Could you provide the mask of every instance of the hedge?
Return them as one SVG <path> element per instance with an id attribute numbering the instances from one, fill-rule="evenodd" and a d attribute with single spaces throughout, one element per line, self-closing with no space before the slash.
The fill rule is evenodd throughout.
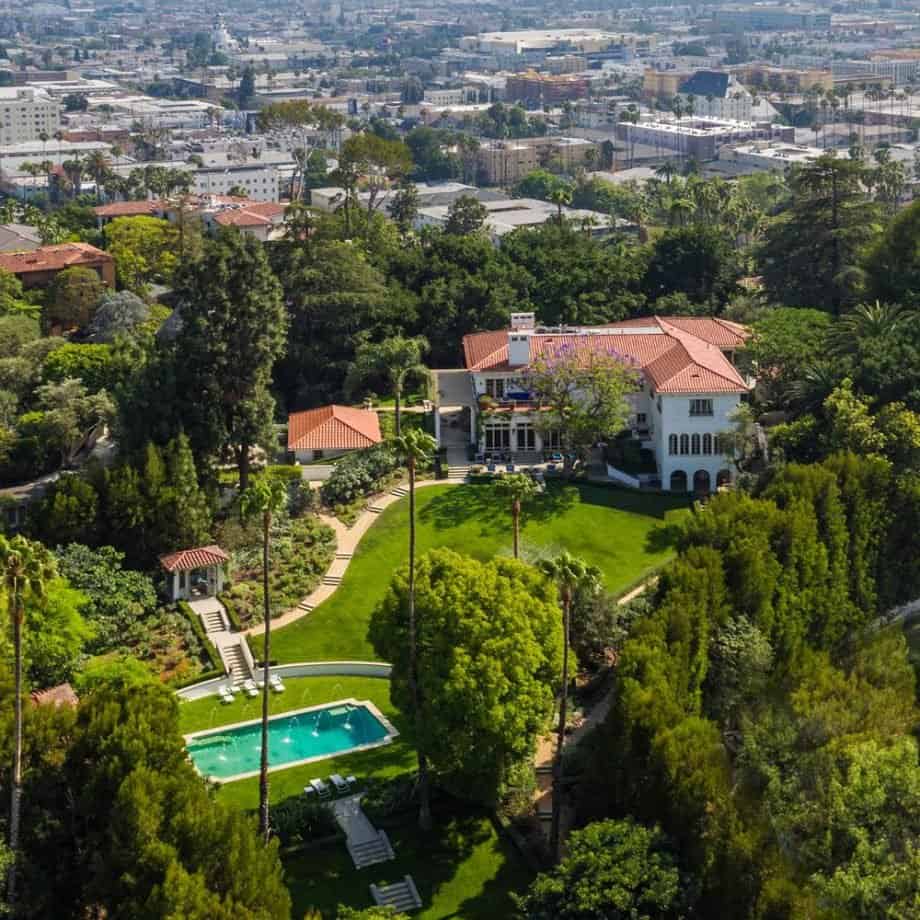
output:
<path id="1" fill-rule="evenodd" d="M 208 637 L 198 617 L 186 601 L 180 600 L 177 604 L 178 609 L 187 617 L 191 624 L 193 630 L 210 662 L 213 669 L 219 669 L 221 674 L 224 674 L 223 662 L 216 648 Z M 199 676 L 196 680 L 204 679 Z"/>

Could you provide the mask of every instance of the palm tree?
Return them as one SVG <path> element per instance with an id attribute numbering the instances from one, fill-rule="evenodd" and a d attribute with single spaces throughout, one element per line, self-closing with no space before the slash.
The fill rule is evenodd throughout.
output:
<path id="1" fill-rule="evenodd" d="M 553 765 L 553 795 L 550 846 L 554 861 L 558 862 L 560 858 L 560 828 L 563 769 L 563 748 L 567 715 L 569 672 L 570 625 L 572 605 L 577 592 L 596 593 L 600 587 L 600 570 L 564 551 L 553 560 L 543 560 L 540 565 L 541 570 L 556 584 L 559 592 L 563 616 L 563 656 L 562 683 L 556 746 Z"/>
<path id="2" fill-rule="evenodd" d="M 537 485 L 531 477 L 521 473 L 512 473 L 498 479 L 496 483 L 496 493 L 511 500 L 511 506 L 513 537 L 513 555 L 515 559 L 519 559 L 520 531 L 520 519 L 522 502 L 537 493 Z"/>
<path id="3" fill-rule="evenodd" d="M 843 315 L 833 329 L 830 343 L 832 352 L 837 355 L 849 354 L 858 348 L 860 342 L 870 339 L 882 340 L 895 338 L 901 331 L 911 327 L 918 319 L 917 312 L 898 305 L 887 304 L 876 301 L 872 304 L 859 304 L 850 312 Z"/>
<path id="4" fill-rule="evenodd" d="M 0 570 L 6 595 L 8 614 L 12 623 L 15 664 L 15 719 L 13 769 L 9 832 L 9 845 L 12 856 L 8 877 L 7 898 L 10 905 L 14 904 L 16 892 L 16 861 L 18 853 L 22 787 L 23 697 L 23 675 L 22 632 L 27 604 L 43 600 L 47 583 L 54 577 L 56 569 L 53 557 L 42 544 L 30 541 L 18 534 L 10 540 L 0 535 Z"/>
<path id="5" fill-rule="evenodd" d="M 562 207 L 571 204 L 572 198 L 572 190 L 566 183 L 559 183 L 549 192 L 549 199 L 557 208 L 557 220 L 560 225 L 562 222 Z"/>
<path id="6" fill-rule="evenodd" d="M 428 349 L 428 342 L 424 337 L 408 338 L 401 336 L 394 336 L 379 343 L 366 343 L 358 348 L 354 363 L 347 382 L 347 388 L 351 393 L 364 381 L 373 376 L 381 376 L 387 379 L 393 391 L 395 403 L 395 432 L 397 439 L 401 434 L 401 400 L 406 380 L 411 376 L 424 377 L 429 373 L 422 362 L 422 356 Z"/>
<path id="7" fill-rule="evenodd" d="M 664 179 L 668 187 L 670 187 L 673 177 L 677 172 L 677 166 L 669 159 L 655 167 L 655 175 Z"/>
<path id="8" fill-rule="evenodd" d="M 408 681 L 415 717 L 419 798 L 420 802 L 419 825 L 422 830 L 429 830 L 432 825 L 430 805 L 430 788 L 427 759 L 422 741 L 421 720 L 421 698 L 418 679 L 418 648 L 415 609 L 415 551 L 416 537 L 415 514 L 415 485 L 417 464 L 429 457 L 438 447 L 433 437 L 419 429 L 411 429 L 393 441 L 396 450 L 405 459 L 409 476 L 409 572 L 408 595 L 409 666 Z"/>
<path id="9" fill-rule="evenodd" d="M 100 193 L 104 182 L 110 171 L 110 163 L 106 154 L 100 150 L 91 152 L 85 161 L 85 166 L 92 177 L 96 187 L 96 200 L 100 202 Z"/>
<path id="10" fill-rule="evenodd" d="M 263 474 L 252 478 L 240 499 L 241 514 L 247 518 L 261 516 L 263 548 L 263 605 L 264 627 L 263 677 L 260 776 L 259 830 L 266 845 L 270 838 L 268 766 L 268 729 L 271 625 L 269 581 L 270 549 L 270 533 L 273 517 L 285 509 L 287 504 L 287 490 L 283 480 Z"/>

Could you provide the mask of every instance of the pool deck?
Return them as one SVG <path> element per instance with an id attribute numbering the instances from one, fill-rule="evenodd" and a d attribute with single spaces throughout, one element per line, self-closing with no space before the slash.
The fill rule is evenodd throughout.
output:
<path id="1" fill-rule="evenodd" d="M 310 712 L 330 710 L 342 706 L 348 706 L 365 708 L 382 724 L 387 733 L 381 740 L 356 745 L 347 749 L 274 765 L 269 762 L 269 772 L 296 767 L 330 758 L 367 750 L 390 744 L 399 735 L 399 731 L 387 718 L 372 701 L 351 698 L 287 711 L 270 716 L 269 722 L 287 718 Z M 187 746 L 190 741 L 195 741 L 212 736 L 217 736 L 236 729 L 262 724 L 260 718 L 220 726 L 216 728 L 197 731 L 182 736 Z M 220 783 L 227 783 L 260 775 L 260 769 L 223 777 L 211 776 L 206 777 Z M 194 766 L 194 758 L 189 755 Z M 200 772 L 195 764 L 196 771 Z"/>

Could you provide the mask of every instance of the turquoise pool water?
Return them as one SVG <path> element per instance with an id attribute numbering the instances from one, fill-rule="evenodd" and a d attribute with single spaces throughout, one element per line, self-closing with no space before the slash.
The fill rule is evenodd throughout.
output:
<path id="1" fill-rule="evenodd" d="M 365 704 L 337 703 L 324 708 L 273 717 L 268 723 L 270 770 L 310 759 L 334 755 L 361 747 L 383 743 L 390 735 L 388 728 Z M 187 749 L 199 773 L 219 780 L 259 772 L 261 750 L 261 723 L 256 721 L 233 727 L 197 733 L 187 739 Z"/>

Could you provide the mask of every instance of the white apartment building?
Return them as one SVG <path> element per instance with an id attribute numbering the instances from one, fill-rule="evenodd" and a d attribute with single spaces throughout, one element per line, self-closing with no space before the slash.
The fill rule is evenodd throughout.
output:
<path id="1" fill-rule="evenodd" d="M 23 143 L 38 140 L 42 134 L 51 136 L 60 129 L 60 104 L 44 91 L 30 87 L 2 87 L 0 91 L 0 146 Z"/>
<path id="2" fill-rule="evenodd" d="M 227 195 L 234 188 L 239 188 L 245 191 L 245 196 L 252 200 L 265 202 L 280 201 L 280 172 L 277 166 L 252 162 L 244 164 L 234 164 L 209 168 L 201 168 L 193 173 L 194 180 L 193 191 L 199 194 Z"/>
<path id="3" fill-rule="evenodd" d="M 533 314 L 513 314 L 511 329 L 465 335 L 463 344 L 472 397 L 472 439 L 482 453 L 509 454 L 525 461 L 545 452 L 565 449 L 558 433 L 541 434 L 535 424 L 539 408 L 528 386 L 528 368 L 536 358 L 551 358 L 565 352 L 605 354 L 629 364 L 637 371 L 638 387 L 630 398 L 632 412 L 628 424 L 635 438 L 654 455 L 661 487 L 671 491 L 705 493 L 734 479 L 735 471 L 723 448 L 722 435 L 732 427 L 731 414 L 750 387 L 733 365 L 734 352 L 743 347 L 748 332 L 740 325 L 711 317 L 646 317 L 607 326 L 547 329 L 534 326 Z"/>

